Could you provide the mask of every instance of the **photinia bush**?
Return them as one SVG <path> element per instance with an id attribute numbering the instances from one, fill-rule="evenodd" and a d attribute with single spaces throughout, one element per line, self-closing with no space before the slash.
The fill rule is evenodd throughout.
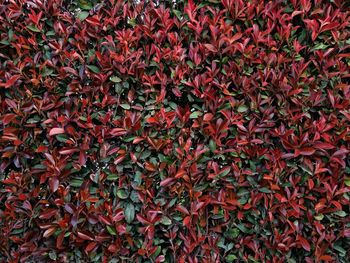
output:
<path id="1" fill-rule="evenodd" d="M 223 262 L 350 262 L 350 3 L 342 0 L 280 0 L 272 1 L 250 0 L 205 0 L 201 1 L 115 0 L 0 0 L 0 262 L 206 262 L 210 263 Z"/>

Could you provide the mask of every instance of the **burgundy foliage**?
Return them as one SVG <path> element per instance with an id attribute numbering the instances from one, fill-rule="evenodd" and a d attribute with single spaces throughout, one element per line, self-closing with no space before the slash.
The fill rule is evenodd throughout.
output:
<path id="1" fill-rule="evenodd" d="M 348 0 L 278 0 L 274 1 L 248 0 L 161 1 L 91 0 L 0 0 L 0 262 L 209 262 L 350 262 L 350 10 Z"/>

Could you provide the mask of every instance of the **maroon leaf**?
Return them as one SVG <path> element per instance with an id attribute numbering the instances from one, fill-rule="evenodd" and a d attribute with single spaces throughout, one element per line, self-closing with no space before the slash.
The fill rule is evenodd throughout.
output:
<path id="1" fill-rule="evenodd" d="M 44 232 L 43 237 L 46 238 L 47 238 L 54 234 L 56 230 L 56 227 L 52 227 L 50 228 L 49 228 Z"/>
<path id="2" fill-rule="evenodd" d="M 94 240 L 93 237 L 92 237 L 87 234 L 85 234 L 81 232 L 77 232 L 78 237 L 84 240 L 93 241 Z"/>
<path id="3" fill-rule="evenodd" d="M 49 135 L 52 136 L 65 133 L 65 130 L 62 128 L 54 128 L 50 130 Z"/>
<path id="4" fill-rule="evenodd" d="M 309 242 L 303 237 L 299 235 L 298 234 L 298 239 L 303 248 L 307 251 L 310 251 L 311 250 Z"/>

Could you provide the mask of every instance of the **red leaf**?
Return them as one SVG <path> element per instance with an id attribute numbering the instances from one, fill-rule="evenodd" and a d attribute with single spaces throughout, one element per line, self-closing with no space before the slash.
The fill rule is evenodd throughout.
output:
<path id="1" fill-rule="evenodd" d="M 314 181 L 312 179 L 308 179 L 308 186 L 310 190 L 312 190 L 314 186 Z"/>
<path id="2" fill-rule="evenodd" d="M 33 10 L 32 8 L 31 12 L 32 13 L 28 15 L 28 16 L 33 23 L 35 23 L 35 25 L 38 25 L 39 22 L 43 13 L 41 10 L 37 15 Z"/>
<path id="3" fill-rule="evenodd" d="M 22 141 L 18 139 L 17 139 L 12 143 L 16 146 L 18 146 L 22 144 Z"/>
<path id="4" fill-rule="evenodd" d="M 59 234 L 56 240 L 56 248 L 61 249 L 62 249 L 62 246 L 64 238 L 65 232 L 63 232 L 65 231 L 61 232 L 61 234 Z"/>
<path id="5" fill-rule="evenodd" d="M 77 148 L 63 148 L 65 149 L 58 152 L 62 155 L 66 155 L 79 151 Z"/>
<path id="6" fill-rule="evenodd" d="M 96 242 L 91 242 L 86 246 L 85 251 L 85 252 L 89 253 L 91 251 L 95 248 L 96 248 L 97 244 Z"/>
<path id="7" fill-rule="evenodd" d="M 147 236 L 149 240 L 152 240 L 154 237 L 155 227 L 152 225 L 148 227 Z"/>
<path id="8" fill-rule="evenodd" d="M 185 177 L 183 176 L 187 173 L 183 170 L 180 170 L 176 173 L 175 178 L 180 178 Z"/>
<path id="9" fill-rule="evenodd" d="M 212 120 L 213 116 L 214 115 L 210 113 L 206 113 L 203 117 L 204 122 L 205 121 L 209 121 Z"/>
<path id="10" fill-rule="evenodd" d="M 47 238 L 53 234 L 55 233 L 56 229 L 56 227 L 52 227 L 48 229 L 44 232 L 43 237 Z"/>
<path id="11" fill-rule="evenodd" d="M 47 151 L 48 147 L 43 145 L 41 145 L 37 148 L 36 152 L 39 153 L 41 153 Z"/>
<path id="12" fill-rule="evenodd" d="M 6 125 L 10 123 L 17 115 L 15 114 L 10 113 L 12 114 L 5 114 L 2 121 L 4 125 Z"/>
<path id="13" fill-rule="evenodd" d="M 309 156 L 314 154 L 315 153 L 315 149 L 314 149 L 310 147 L 304 147 L 299 150 L 299 151 L 301 155 Z"/>
<path id="14" fill-rule="evenodd" d="M 140 215 L 136 215 L 137 218 L 139 222 L 141 222 L 143 224 L 150 224 L 150 222 L 144 217 Z"/>
<path id="15" fill-rule="evenodd" d="M 335 103 L 335 100 L 333 95 L 330 90 L 327 90 L 327 93 L 330 101 L 333 107 L 334 107 Z"/>
<path id="16" fill-rule="evenodd" d="M 329 255 L 323 255 L 318 259 L 322 260 L 327 261 L 333 261 L 333 257 Z"/>
<path id="17" fill-rule="evenodd" d="M 165 260 L 165 256 L 163 255 L 161 255 L 157 257 L 155 262 L 158 263 L 164 262 Z"/>
<path id="18" fill-rule="evenodd" d="M 59 134 L 64 134 L 65 132 L 66 131 L 62 128 L 54 128 L 50 130 L 49 135 L 52 136 Z"/>
<path id="19" fill-rule="evenodd" d="M 125 155 L 120 155 L 122 156 L 119 156 L 115 159 L 114 164 L 117 165 L 122 162 L 125 158 Z"/>
<path id="20" fill-rule="evenodd" d="M 350 227 L 349 229 L 345 229 L 344 232 L 343 232 L 345 237 L 350 237 Z"/>
<path id="21" fill-rule="evenodd" d="M 94 239 L 88 235 L 81 232 L 76 233 L 78 234 L 78 237 L 84 240 L 86 240 L 93 241 Z"/>
<path id="22" fill-rule="evenodd" d="M 75 207 L 71 204 L 65 204 L 64 209 L 65 207 L 65 209 L 68 213 L 73 214 L 75 210 Z"/>
<path id="23" fill-rule="evenodd" d="M 6 83 L 0 83 L 0 87 L 3 87 L 8 88 L 12 86 L 21 76 L 19 75 L 16 75 L 12 76 L 9 80 L 8 79 Z"/>
<path id="24" fill-rule="evenodd" d="M 133 144 L 138 144 L 140 142 L 144 140 L 145 139 L 141 137 L 137 137 L 133 140 Z"/>
<path id="25" fill-rule="evenodd" d="M 230 44 L 231 44 L 236 41 L 238 40 L 243 36 L 242 33 L 237 33 L 231 38 L 229 38 L 229 40 Z"/>
<path id="26" fill-rule="evenodd" d="M 214 53 L 218 52 L 217 51 L 217 49 L 211 44 L 204 44 L 205 47 L 210 51 Z"/>
<path id="27" fill-rule="evenodd" d="M 174 178 L 167 178 L 165 179 L 160 182 L 160 186 L 162 186 L 163 187 L 168 185 L 176 179 Z"/>
<path id="28" fill-rule="evenodd" d="M 304 238 L 302 236 L 298 235 L 298 237 L 299 241 L 302 246 L 306 251 L 310 251 L 311 250 L 309 242 Z"/>
<path id="29" fill-rule="evenodd" d="M 345 154 L 349 153 L 349 150 L 345 149 L 341 149 L 337 151 L 331 156 L 334 157 L 341 157 L 345 156 Z"/>
<path id="30" fill-rule="evenodd" d="M 184 207 L 182 205 L 178 205 L 176 209 L 177 210 L 184 214 L 189 215 L 190 214 L 188 210 Z"/>
<path id="31" fill-rule="evenodd" d="M 150 162 L 146 162 L 145 164 L 145 168 L 147 171 L 154 172 L 157 170 L 155 166 Z"/>
<path id="32" fill-rule="evenodd" d="M 108 225 L 112 225 L 112 223 L 110 219 L 105 216 L 101 215 L 98 216 L 101 223 Z"/>
<path id="33" fill-rule="evenodd" d="M 332 145 L 333 144 L 322 142 L 315 142 L 313 146 L 317 149 L 324 150 L 333 149 L 336 147 Z"/>
<path id="34" fill-rule="evenodd" d="M 294 10 L 291 17 L 293 18 L 293 17 L 303 13 L 303 11 L 299 11 L 295 10 L 295 12 Z"/>
<path id="35" fill-rule="evenodd" d="M 188 227 L 189 226 L 191 221 L 191 217 L 190 216 L 186 216 L 188 217 L 185 217 L 183 221 L 183 225 Z"/>
<path id="36" fill-rule="evenodd" d="M 124 135 L 128 133 L 124 128 L 115 128 L 111 130 L 110 133 L 112 136 L 120 136 Z"/>
<path id="37" fill-rule="evenodd" d="M 59 181 L 57 177 L 52 177 L 48 179 L 50 180 L 49 181 L 50 191 L 52 192 L 56 192 L 58 188 L 59 184 Z"/>
<path id="38" fill-rule="evenodd" d="M 118 212 L 117 211 L 116 215 L 114 215 L 112 219 L 114 221 L 112 222 L 117 222 L 121 221 L 124 217 L 124 214 L 122 210 Z"/>
<path id="39" fill-rule="evenodd" d="M 109 252 L 114 253 L 117 251 L 117 247 L 113 244 L 111 245 L 109 245 L 108 250 Z"/>
<path id="40" fill-rule="evenodd" d="M 39 217 L 41 219 L 48 219 L 56 215 L 58 210 L 56 209 L 50 209 L 46 210 L 46 212 L 41 214 Z"/>
<path id="41" fill-rule="evenodd" d="M 79 163 L 82 167 L 83 166 L 85 165 L 87 160 L 87 155 L 86 157 L 85 151 L 82 151 L 81 149 L 79 156 Z"/>
<path id="42" fill-rule="evenodd" d="M 155 117 L 151 117 L 147 119 L 147 122 L 150 123 L 158 123 L 158 121 Z"/>
<path id="43" fill-rule="evenodd" d="M 44 153 L 45 157 L 51 162 L 51 164 L 55 165 L 55 161 L 52 155 L 48 153 Z"/>
<path id="44" fill-rule="evenodd" d="M 98 18 L 97 17 L 99 16 L 93 16 L 95 17 L 90 17 L 86 19 L 87 22 L 92 25 L 99 26 L 100 26 L 100 22 Z"/>
<path id="45" fill-rule="evenodd" d="M 118 225 L 116 228 L 117 231 L 119 235 L 122 235 L 126 233 L 126 226 L 124 225 Z"/>

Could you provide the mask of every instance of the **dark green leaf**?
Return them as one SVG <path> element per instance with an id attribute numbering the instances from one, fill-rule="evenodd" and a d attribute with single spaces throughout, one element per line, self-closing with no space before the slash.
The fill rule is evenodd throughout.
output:
<path id="1" fill-rule="evenodd" d="M 88 68 L 92 71 L 97 74 L 98 73 L 100 73 L 100 69 L 96 66 L 92 65 L 87 65 L 87 69 Z"/>
<path id="2" fill-rule="evenodd" d="M 132 203 L 128 203 L 126 206 L 125 211 L 125 218 L 127 222 L 127 223 L 131 223 L 134 219 L 135 215 L 135 208 L 133 204 Z"/>

